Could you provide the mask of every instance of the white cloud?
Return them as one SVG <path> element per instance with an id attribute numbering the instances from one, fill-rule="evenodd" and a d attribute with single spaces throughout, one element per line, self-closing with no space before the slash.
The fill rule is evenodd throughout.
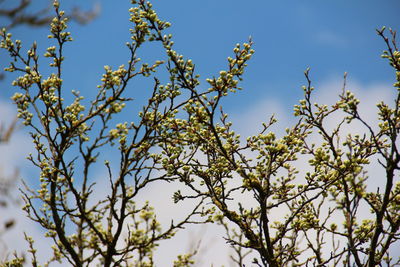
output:
<path id="1" fill-rule="evenodd" d="M 159 246 L 156 251 L 154 259 L 156 266 L 172 266 L 172 264 L 179 254 L 185 254 L 198 249 L 198 253 L 195 258 L 197 263 L 196 266 L 223 266 L 221 265 L 229 266 L 229 257 L 230 253 L 229 248 L 223 238 L 224 234 L 224 229 L 220 226 L 213 224 L 207 225 L 185 225 L 185 229 L 180 229 L 172 239 L 161 241 Z M 150 205 L 154 208 L 157 219 L 161 224 L 163 231 L 167 229 L 173 220 L 174 224 L 178 223 L 190 213 L 194 206 L 195 202 L 184 202 L 174 203 L 172 196 L 174 192 L 180 189 L 183 194 L 188 191 L 181 184 L 177 183 L 158 182 L 150 184 L 140 191 L 135 200 L 139 208 L 142 205 L 148 200 Z M 104 199 L 104 190 L 94 190 L 95 194 Z M 99 183 L 97 188 L 104 188 L 107 179 L 102 179 Z"/>
<path id="2" fill-rule="evenodd" d="M 198 262 L 196 266 L 219 266 L 223 265 L 228 266 L 234 266 L 229 256 L 232 252 L 223 238 L 225 234 L 223 228 L 217 225 L 197 226 L 199 225 L 189 225 L 170 240 L 162 241 L 155 255 L 155 259 L 157 266 L 162 266 L 166 264 L 171 264 L 178 254 L 187 252 L 196 245 L 199 240 L 201 240 L 201 244 L 197 260 Z M 279 133 L 283 133 L 285 128 L 288 127 L 296 121 L 289 112 L 286 112 L 287 108 L 285 104 L 276 99 L 263 99 L 245 110 L 245 112 L 230 117 L 233 122 L 233 126 L 237 133 L 241 134 L 243 138 L 250 135 L 257 134 L 262 128 L 262 122 L 268 121 L 270 116 L 275 114 L 279 122 L 271 129 Z M 189 212 L 192 206 L 190 203 L 178 204 L 174 204 L 172 200 L 172 195 L 180 186 L 174 183 L 158 183 L 150 186 L 141 192 L 138 199 L 149 200 L 151 205 L 155 207 L 157 217 L 166 228 L 173 218 L 175 222 Z M 389 102 L 392 98 L 391 87 L 384 85 L 362 86 L 356 82 L 349 82 L 347 87 L 361 96 L 362 103 L 360 105 L 361 113 L 365 114 L 367 119 L 374 121 L 376 120 L 375 115 L 376 111 L 372 108 L 380 98 Z M 342 81 L 329 80 L 321 84 L 315 92 L 315 102 L 321 103 L 332 104 L 340 92 L 342 87 Z M 251 196 L 245 193 L 239 195 L 235 198 L 235 202 L 239 202 L 245 205 L 252 205 Z M 273 217 L 270 221 L 282 219 L 286 211 L 281 209 L 273 211 Z M 302 160 L 296 165 L 304 171 L 309 168 L 306 160 Z M 327 127 L 331 128 L 335 126 L 339 118 L 336 117 L 329 121 Z M 347 128 L 347 130 L 352 132 L 357 131 L 362 131 L 362 128 Z M 101 196 L 105 192 L 94 190 Z M 376 172 L 378 168 L 372 168 L 371 172 Z M 251 262 L 251 256 L 247 260 Z M 182 187 L 181 191 L 186 191 Z M 101 184 L 99 188 L 104 187 Z"/>
<path id="3" fill-rule="evenodd" d="M 17 123 L 16 129 L 10 137 L 9 141 L 7 142 L 0 143 L 0 174 L 7 175 L 13 174 L 16 167 L 21 167 L 27 163 L 26 159 L 27 153 L 31 151 L 32 147 L 32 143 L 26 133 L 22 132 L 20 128 Z M 8 128 L 16 117 L 15 107 L 1 99 L 0 100 L 0 124 L 4 130 Z"/>
<path id="4" fill-rule="evenodd" d="M 369 124 L 374 131 L 378 130 L 378 111 L 377 104 L 382 101 L 386 103 L 390 106 L 393 106 L 395 97 L 395 90 L 392 86 L 385 84 L 379 84 L 363 85 L 356 81 L 350 81 L 347 84 L 346 89 L 354 93 L 355 95 L 360 101 L 358 108 L 359 112 L 364 120 Z M 333 104 L 334 100 L 338 99 L 338 95 L 341 91 L 342 86 L 342 82 L 331 80 L 321 84 L 319 87 L 322 89 L 320 93 L 317 92 L 316 99 L 315 101 L 319 103 Z M 373 159 L 367 168 L 368 174 L 370 178 L 368 181 L 368 187 L 372 189 L 382 185 L 383 180 L 379 178 L 384 176 L 384 171 L 377 161 L 377 157 L 373 157 Z M 358 121 L 349 125 L 344 125 L 342 135 L 344 136 L 350 133 L 353 134 L 365 134 L 369 135 L 368 129 Z M 327 127 L 333 129 L 342 117 L 333 117 L 328 123 Z"/>
<path id="5" fill-rule="evenodd" d="M 222 266 L 220 265 L 231 266 L 229 258 L 230 251 L 223 238 L 224 230 L 216 225 L 210 225 L 204 226 L 192 225 L 181 231 L 173 239 L 161 242 L 155 257 L 157 266 L 171 265 L 177 254 L 188 252 L 201 240 L 197 266 Z M 256 134 L 262 129 L 261 123 L 267 121 L 272 114 L 276 114 L 279 123 L 272 129 L 282 133 L 285 128 L 295 121 L 283 102 L 276 99 L 263 99 L 246 109 L 242 114 L 230 117 L 234 123 L 233 128 L 244 137 L 249 135 Z M 179 187 L 173 183 L 159 183 L 150 186 L 141 192 L 139 199 L 149 199 L 151 205 L 155 206 L 157 217 L 167 227 L 172 219 L 181 218 L 192 208 L 190 204 L 174 204 L 172 200 L 172 193 Z M 365 114 L 365 118 L 373 124 L 377 122 L 375 104 L 380 100 L 393 101 L 394 90 L 389 85 L 377 84 L 366 86 L 354 81 L 349 81 L 347 88 L 354 92 L 361 100 L 360 113 Z M 9 215 L 17 218 L 18 226 L 5 237 L 10 248 L 21 248 L 22 230 L 26 231 L 36 239 L 39 250 L 42 254 L 48 251 L 50 243 L 42 237 L 42 232 L 36 225 L 26 219 L 23 214 L 15 211 L 10 211 Z M 17 132 L 6 149 L 7 153 L 0 153 L 0 162 L 7 164 L 26 162 L 21 160 L 27 151 L 29 140 L 25 135 Z M 327 80 L 318 86 L 314 94 L 315 102 L 331 104 L 337 99 L 342 87 L 342 80 Z M 381 173 L 376 163 L 372 163 L 369 169 L 372 184 L 379 185 L 378 180 L 374 177 L 379 177 Z M 107 179 L 102 177 L 94 192 L 97 198 L 104 197 L 105 191 L 100 188 L 106 188 Z M 13 117 L 13 113 L 7 106 L 0 102 L 0 113 L 7 114 L 7 117 Z M 344 130 L 352 133 L 366 131 L 362 126 L 358 125 Z M 335 117 L 326 125 L 331 128 L 337 124 L 339 118 Z M 245 204 L 250 202 L 243 193 L 238 200 Z M 306 161 L 302 161 L 299 167 L 307 170 L 308 166 Z M 277 219 L 282 214 L 276 214 Z"/>
<path id="6" fill-rule="evenodd" d="M 5 214 L 0 221 L 6 221 L 9 219 L 14 219 L 16 223 L 11 230 L 7 231 L 1 236 L 0 251 L 3 251 L 4 254 L 0 253 L 0 259 L 5 259 L 6 254 L 8 257 L 8 259 L 13 259 L 12 254 L 15 250 L 20 256 L 23 252 L 27 257 L 27 262 L 30 263 L 30 254 L 27 255 L 26 252 L 28 249 L 28 243 L 24 239 L 24 233 L 31 237 L 35 240 L 34 246 L 37 251 L 37 256 L 40 263 L 44 263 L 48 259 L 51 254 L 51 247 L 52 243 L 49 239 L 44 237 L 44 232 L 38 224 L 34 223 L 25 216 L 25 213 L 18 207 L 12 206 L 7 209 L 2 209 L 2 214 Z M 57 264 L 52 264 L 52 266 L 57 266 Z"/>
<path id="7" fill-rule="evenodd" d="M 246 133 L 242 139 L 249 134 L 255 134 L 261 127 L 261 122 L 267 122 L 270 115 L 275 114 L 278 119 L 278 122 L 273 130 L 281 134 L 289 124 L 294 125 L 295 120 L 292 115 L 285 112 L 284 103 L 276 100 L 262 100 L 258 103 L 256 103 L 242 114 L 233 118 L 235 128 L 237 133 Z M 360 101 L 358 109 L 363 118 L 374 130 L 378 129 L 378 120 L 376 104 L 381 101 L 393 106 L 395 95 L 395 90 L 391 85 L 385 84 L 377 84 L 365 85 L 353 80 L 349 80 L 346 85 L 346 89 L 352 91 Z M 339 99 L 338 95 L 342 92 L 343 80 L 337 79 L 332 79 L 323 82 L 318 85 L 313 93 L 313 98 L 312 102 L 323 104 L 332 105 Z M 370 178 L 367 183 L 368 190 L 374 191 L 379 187 L 383 186 L 385 179 L 383 179 L 385 174 L 383 168 L 378 164 L 377 157 L 373 157 L 370 164 L 366 169 Z M 344 138 L 347 134 L 359 134 L 368 133 L 368 129 L 360 123 L 355 122 L 349 125 L 345 124 L 342 128 L 341 136 Z M 332 129 L 336 127 L 343 117 L 343 113 L 338 112 L 328 120 L 326 120 L 325 125 L 327 129 Z M 300 171 L 299 176 L 310 170 L 307 158 L 303 157 L 294 164 Z M 365 205 L 359 209 L 359 215 L 365 219 L 371 216 L 368 208 Z M 309 142 L 318 144 L 322 142 L 316 133 L 309 138 Z M 340 225 L 343 221 L 341 216 L 332 219 Z M 279 218 L 282 214 L 274 212 L 274 217 Z M 392 251 L 396 251 L 394 247 Z"/>
<path id="8" fill-rule="evenodd" d="M 4 233 L 0 236 L 0 260 L 4 259 L 7 255 L 12 258 L 13 251 L 20 253 L 28 250 L 27 243 L 24 239 L 24 232 L 33 237 L 36 242 L 35 244 L 38 250 L 38 258 L 42 261 L 46 259 L 51 243 L 43 237 L 43 232 L 37 224 L 32 223 L 25 215 L 18 204 L 13 205 L 11 201 L 7 207 L 1 209 L 0 232 Z M 0 143 L 0 177 L 8 179 L 13 179 L 12 181 L 15 185 L 10 193 L 13 199 L 20 200 L 18 188 L 22 186 L 19 180 L 15 177 L 16 171 L 23 174 L 27 172 L 29 163 L 26 158 L 29 152 L 33 152 L 33 146 L 30 137 L 18 126 L 10 137 L 9 142 Z M 7 128 L 16 117 L 15 107 L 8 102 L 0 99 L 0 121 L 1 125 Z M 4 231 L 4 222 L 15 219 L 15 225 L 7 231 Z"/>
<path id="9" fill-rule="evenodd" d="M 292 114 L 288 114 L 287 109 L 284 105 L 279 99 L 274 99 L 267 98 L 259 100 L 260 101 L 251 105 L 241 112 L 230 116 L 233 126 L 237 133 L 244 137 L 258 134 L 263 128 L 262 123 L 268 122 L 273 115 L 278 121 L 271 129 L 278 131 L 279 133 L 283 133 L 283 130 L 290 125 L 290 123 L 294 121 L 292 117 L 291 119 Z"/>

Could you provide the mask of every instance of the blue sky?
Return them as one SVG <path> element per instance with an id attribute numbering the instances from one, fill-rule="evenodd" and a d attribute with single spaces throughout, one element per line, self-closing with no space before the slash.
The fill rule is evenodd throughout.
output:
<path id="1" fill-rule="evenodd" d="M 243 121 L 259 121 L 277 111 L 282 111 L 284 116 L 289 117 L 293 106 L 302 96 L 301 86 L 305 84 L 303 72 L 307 67 L 311 67 L 311 76 L 315 85 L 323 87 L 326 95 L 321 99 L 328 99 L 340 92 L 343 73 L 348 72 L 349 83 L 361 94 L 372 90 L 374 99 L 369 99 L 372 104 L 378 102 L 380 97 L 390 100 L 390 94 L 386 91 L 394 81 L 394 74 L 386 60 L 380 59 L 380 54 L 385 48 L 384 42 L 377 36 L 375 29 L 385 26 L 400 30 L 400 20 L 398 14 L 400 4 L 398 0 L 375 1 L 371 0 L 336 1 L 298 0 L 269 1 L 265 0 L 205 0 L 201 1 L 170 0 L 152 2 L 160 17 L 173 23 L 169 31 L 174 35 L 175 50 L 186 57 L 192 59 L 202 80 L 217 74 L 226 67 L 226 58 L 232 55 L 232 49 L 236 43 L 244 43 L 251 36 L 254 42 L 254 48 L 256 52 L 250 62 L 241 85 L 244 90 L 228 97 L 224 103 L 224 110 Z M 66 58 L 64 68 L 64 89 L 78 90 L 89 98 L 95 94 L 105 65 L 116 67 L 127 62 L 128 51 L 124 44 L 129 40 L 129 1 L 105 1 L 90 0 L 84 1 L 62 1 L 67 10 L 75 4 L 87 10 L 97 3 L 101 5 L 101 12 L 98 18 L 88 25 L 82 26 L 72 22 L 69 29 L 75 41 L 65 46 Z M 14 38 L 21 39 L 25 48 L 29 48 L 31 41 L 36 40 L 41 51 L 54 44 L 46 38 L 49 30 L 33 28 L 19 27 L 12 30 Z M 0 104 L 6 105 L 9 97 L 17 90 L 6 84 L 11 82 L 12 75 L 7 75 L 6 81 L 0 83 Z M 21 150 L 29 143 L 23 133 L 17 133 L 15 138 L 19 146 L 14 146 L 13 150 Z M 144 59 L 153 59 L 163 54 L 153 53 L 153 48 L 144 50 L 138 55 Z M 0 147 L 0 159 L 4 162 L 12 162 L 19 154 L 15 152 L 6 159 L 3 152 L 10 148 Z M 0 121 L 7 120 L 11 111 L 0 108 Z M 7 57 L 4 51 L 0 51 L 0 67 L 4 67 Z M 133 96 L 140 99 L 143 89 L 134 87 Z M 46 73 L 50 71 L 46 66 L 47 59 L 43 58 L 42 69 Z M 35 5 L 42 7 L 47 4 L 46 0 L 35 1 Z M 23 169 L 22 174 L 31 172 Z M 272 105 L 268 108 L 263 108 L 267 104 Z"/>
<path id="2" fill-rule="evenodd" d="M 340 79 L 346 70 L 350 78 L 365 83 L 393 82 L 394 76 L 386 62 L 380 59 L 380 54 L 384 47 L 384 42 L 375 34 L 375 29 L 385 25 L 399 30 L 400 22 L 396 13 L 400 7 L 400 2 L 396 1 L 343 1 L 267 1 L 255 0 L 243 2 L 238 0 L 196 1 L 172 0 L 168 1 L 153 1 L 159 16 L 171 22 L 170 32 L 174 34 L 175 50 L 193 60 L 199 73 L 203 79 L 216 74 L 226 66 L 226 57 L 231 55 L 234 44 L 247 41 L 250 35 L 253 39 L 256 52 L 250 63 L 242 84 L 245 90 L 227 100 L 227 109 L 234 113 L 254 104 L 261 98 L 275 98 L 286 102 L 289 109 L 303 95 L 299 87 L 305 83 L 303 72 L 307 67 L 311 68 L 312 78 L 316 84 L 329 79 Z M 70 29 L 75 41 L 66 47 L 65 81 L 73 88 L 81 91 L 83 95 L 96 89 L 104 65 L 117 66 L 126 62 L 127 51 L 123 44 L 129 40 L 129 26 L 128 15 L 129 1 L 98 1 L 92 0 L 86 2 L 83 8 L 89 8 L 99 2 L 101 6 L 100 16 L 90 24 L 82 27 L 71 22 Z M 22 40 L 27 48 L 32 40 L 38 40 L 39 46 L 43 50 L 51 44 L 46 38 L 47 34 L 46 29 L 29 29 L 21 27 L 13 29 L 14 37 Z M 13 90 L 6 89 L 1 92 L 2 97 L 11 95 Z M 68 1 L 67 11 L 70 5 L 79 5 L 78 1 Z M 1 52 L 2 62 L 7 57 Z M 146 58 L 146 52 L 139 56 Z M 44 4 L 43 0 L 35 3 Z"/>

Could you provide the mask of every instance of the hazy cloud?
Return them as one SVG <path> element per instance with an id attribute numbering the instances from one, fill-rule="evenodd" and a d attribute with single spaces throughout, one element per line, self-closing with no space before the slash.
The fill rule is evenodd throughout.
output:
<path id="1" fill-rule="evenodd" d="M 314 40 L 319 43 L 323 45 L 333 46 L 337 46 L 342 47 L 347 46 L 348 42 L 345 38 L 345 37 L 339 34 L 329 30 L 324 30 L 326 31 L 321 31 L 316 33 L 314 36 Z"/>

